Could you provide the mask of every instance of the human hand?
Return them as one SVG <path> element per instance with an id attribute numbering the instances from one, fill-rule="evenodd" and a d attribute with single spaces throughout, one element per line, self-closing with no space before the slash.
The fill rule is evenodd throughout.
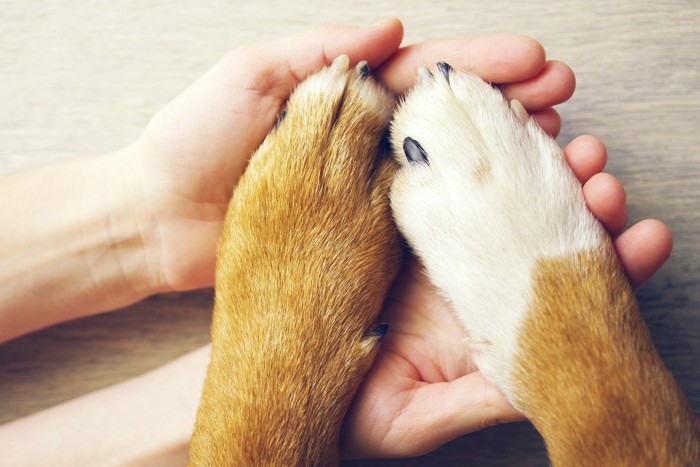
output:
<path id="1" fill-rule="evenodd" d="M 365 59 L 375 69 L 397 50 L 403 34 L 401 23 L 396 20 L 388 20 L 369 27 L 328 26 L 270 43 L 248 46 L 234 50 L 160 111 L 152 120 L 135 146 L 134 163 L 140 175 L 144 203 L 152 213 L 153 232 L 146 233 L 159 238 L 160 246 L 156 261 L 158 265 L 160 289 L 165 291 L 184 290 L 213 285 L 216 243 L 221 232 L 225 213 L 234 188 L 248 161 L 275 122 L 286 100 L 298 83 L 342 54 L 348 55 L 353 64 Z"/>
<path id="2" fill-rule="evenodd" d="M 523 418 L 481 374 L 472 362 L 466 334 L 447 304 L 432 287 L 417 260 L 410 256 L 404 267 L 380 319 L 390 325 L 375 363 L 357 394 L 346 420 L 344 438 L 344 452 L 347 457 L 400 457 L 422 455 L 459 436 L 494 425 Z M 670 233 L 664 225 L 654 220 L 642 221 L 621 234 L 627 220 L 624 191 L 617 179 L 601 172 L 606 160 L 606 149 L 600 141 L 590 136 L 583 136 L 576 139 L 564 149 L 568 162 L 583 185 L 583 191 L 590 209 L 615 239 L 615 247 L 633 286 L 637 288 L 657 270 L 668 257 L 672 244 Z"/>
<path id="3" fill-rule="evenodd" d="M 417 260 L 408 258 L 381 319 L 390 324 L 390 330 L 382 344 L 382 348 L 347 417 L 344 435 L 344 452 L 347 457 L 397 457 L 423 454 L 458 436 L 503 422 L 518 420 L 523 418 L 481 374 L 472 363 L 464 331 L 446 304 L 430 285 Z M 375 73 L 396 95 L 404 92 L 412 85 L 418 66 L 432 67 L 438 61 L 448 62 L 456 68 L 475 72 L 487 80 L 497 84 L 508 99 L 518 98 L 545 130 L 556 137 L 560 128 L 560 119 L 552 106 L 567 100 L 573 92 L 575 84 L 573 72 L 563 63 L 546 61 L 540 45 L 525 38 L 477 38 L 467 41 L 446 41 L 422 44 L 401 49 Z M 634 287 L 638 289 L 664 262 L 670 253 L 672 242 L 670 232 L 662 223 L 652 220 L 642 221 L 623 233 L 627 220 L 624 189 L 618 180 L 602 171 L 608 158 L 604 145 L 594 137 L 581 136 L 564 149 L 567 160 L 582 184 L 582 189 L 590 209 L 615 239 L 615 247 Z"/>
<path id="4" fill-rule="evenodd" d="M 366 58 L 378 79 L 396 94 L 404 93 L 413 82 L 419 65 L 432 66 L 438 61 L 448 61 L 457 69 L 470 70 L 499 85 L 506 97 L 519 99 L 543 128 L 556 136 L 561 124 L 552 106 L 567 100 L 575 89 L 572 71 L 560 62 L 547 62 L 541 45 L 525 37 L 487 38 L 434 42 L 398 49 L 402 34 L 400 22 L 389 20 L 369 28 L 327 27 L 273 43 L 235 50 L 156 115 L 135 146 L 135 164 L 142 179 L 143 200 L 151 212 L 159 241 L 158 267 L 162 290 L 184 290 L 213 284 L 215 248 L 231 193 L 247 162 L 272 125 L 296 83 L 341 54 L 348 54 L 353 63 Z M 351 457 L 412 455 L 428 451 L 461 434 L 520 417 L 474 367 L 462 342 L 464 337 L 447 307 L 436 297 L 415 262 L 409 260 L 383 318 L 392 325 L 376 363 L 350 411 L 345 436 L 345 455 Z M 605 162 L 605 148 L 591 137 L 578 139 L 567 148 L 567 157 L 582 181 L 591 210 L 616 235 L 626 223 L 623 190 L 614 178 L 600 173 Z M 651 221 L 635 226 L 618 238 L 616 246 L 633 282 L 639 284 L 660 267 L 670 250 L 670 236 L 664 225 Z"/>
<path id="5" fill-rule="evenodd" d="M 404 34 L 399 20 L 389 19 L 366 28 L 329 26 L 271 43 L 243 47 L 233 51 L 167 105 L 153 118 L 140 138 L 131 148 L 129 164 L 138 176 L 142 203 L 150 218 L 144 222 L 144 244 L 159 246 L 146 254 L 158 272 L 156 291 L 180 291 L 213 285 L 216 244 L 221 231 L 224 215 L 233 190 L 249 159 L 274 123 L 287 98 L 300 81 L 341 54 L 348 54 L 352 63 L 366 59 L 379 79 L 396 94 L 404 93 L 414 80 L 420 57 L 432 60 L 448 59 L 455 61 L 455 66 L 476 71 L 486 79 L 499 83 L 506 94 L 519 97 L 542 126 L 552 133 L 557 133 L 560 125 L 557 114 L 549 107 L 567 99 L 574 90 L 573 74 L 564 64 L 546 61 L 542 47 L 533 40 L 522 37 L 471 39 L 426 43 L 397 50 Z"/>

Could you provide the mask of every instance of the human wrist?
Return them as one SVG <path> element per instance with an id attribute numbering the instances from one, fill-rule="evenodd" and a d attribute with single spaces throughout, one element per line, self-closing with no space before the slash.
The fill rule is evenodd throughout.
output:
<path id="1" fill-rule="evenodd" d="M 204 160 L 215 161 L 210 165 L 216 165 L 217 155 L 198 154 L 198 160 L 192 161 L 192 155 L 178 152 L 145 135 L 125 151 L 126 157 L 130 159 L 129 166 L 134 168 L 140 203 L 139 217 L 145 218 L 142 233 L 155 273 L 151 282 L 156 292 L 180 292 L 213 286 L 217 242 L 220 235 L 231 194 L 227 192 L 232 182 L 221 172 L 227 169 L 212 169 L 204 163 L 205 169 L 198 165 Z M 212 196 L 206 191 L 213 188 L 217 195 Z"/>
<path id="2" fill-rule="evenodd" d="M 151 259 L 153 244 L 148 229 L 148 215 L 139 203 L 139 195 L 133 182 L 134 172 L 128 167 L 129 149 L 106 155 L 75 159 L 26 172 L 5 176 L 0 184 L 0 196 L 8 201 L 0 207 L 0 279 L 5 285 L 0 293 L 0 342 L 60 322 L 126 306 L 158 291 L 157 272 Z"/>
<path id="3" fill-rule="evenodd" d="M 170 291 L 161 271 L 159 232 L 160 228 L 157 210 L 149 199 L 150 194 L 144 186 L 141 160 L 142 156 L 139 146 L 135 144 L 95 159 L 95 179 L 104 185 L 104 203 L 101 214 L 87 215 L 88 220 L 101 218 L 102 225 L 95 228 L 107 237 L 102 240 L 107 249 L 105 260 L 98 263 L 96 267 L 103 269 L 117 290 L 133 297 L 133 302 L 155 294 Z"/>

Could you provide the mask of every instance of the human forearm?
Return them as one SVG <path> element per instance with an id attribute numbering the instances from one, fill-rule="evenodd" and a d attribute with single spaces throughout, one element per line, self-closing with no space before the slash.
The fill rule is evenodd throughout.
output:
<path id="1" fill-rule="evenodd" d="M 26 172 L 9 175 L 0 179 L 0 234 L 0 318 L 0 342 L 55 323 L 128 305 L 158 291 L 156 259 L 148 255 L 156 251 L 154 230 L 138 189 L 135 158 L 130 148 L 116 153 L 72 160 Z"/>
<path id="2" fill-rule="evenodd" d="M 16 421 L 0 426 L 0 450 L 7 465 L 28 466 L 50 465 L 55 466 L 173 466 L 186 464 L 188 447 L 209 355 L 209 347 L 204 347 L 151 372 L 123 383 L 107 388 Z"/>

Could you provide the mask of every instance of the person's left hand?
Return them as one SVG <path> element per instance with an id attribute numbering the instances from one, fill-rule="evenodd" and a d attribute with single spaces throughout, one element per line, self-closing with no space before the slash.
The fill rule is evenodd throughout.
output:
<path id="1" fill-rule="evenodd" d="M 216 246 L 231 195 L 250 158 L 275 122 L 285 102 L 296 86 L 309 75 L 332 62 L 338 55 L 347 54 L 352 62 L 367 60 L 371 67 L 377 67 L 396 51 L 402 38 L 402 26 L 398 20 L 389 20 L 370 27 L 326 26 L 282 40 L 235 49 L 155 115 L 140 138 L 131 148 L 132 164 L 140 178 L 143 204 L 150 213 L 149 221 L 144 222 L 144 238 L 157 238 L 158 252 L 146 251 L 143 256 L 151 257 L 158 271 L 158 290 L 163 291 L 182 291 L 213 285 Z"/>
<path id="2" fill-rule="evenodd" d="M 518 97 L 550 133 L 558 133 L 560 120 L 550 106 L 568 99 L 574 88 L 573 75 L 567 66 L 557 62 L 546 62 L 543 48 L 532 39 L 521 37 L 466 39 L 430 43 L 398 49 L 404 31 L 399 20 L 389 19 L 368 27 L 328 26 L 274 42 L 237 48 L 155 115 L 142 135 L 128 153 L 133 158 L 128 163 L 138 176 L 143 205 L 138 208 L 148 210 L 148 219 L 139 221 L 143 228 L 144 245 L 158 244 L 157 249 L 143 252 L 158 273 L 156 289 L 160 291 L 180 291 L 213 285 L 216 245 L 230 196 L 250 157 L 263 140 L 295 86 L 313 72 L 330 63 L 339 55 L 347 54 L 353 64 L 365 59 L 383 83 L 397 95 L 405 92 L 415 79 L 418 65 L 433 65 L 440 60 L 451 62 L 457 69 L 470 69 L 501 85 L 509 97 Z"/>

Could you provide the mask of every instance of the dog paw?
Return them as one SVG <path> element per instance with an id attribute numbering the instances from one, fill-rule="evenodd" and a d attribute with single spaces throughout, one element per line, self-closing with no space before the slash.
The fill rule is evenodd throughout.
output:
<path id="1" fill-rule="evenodd" d="M 396 167 L 386 144 L 382 144 L 395 103 L 393 98 L 374 81 L 365 61 L 350 69 L 348 56 L 340 56 L 330 66 L 305 79 L 291 96 L 282 115 L 252 159 L 234 194 L 220 245 L 219 260 L 222 265 L 230 263 L 246 277 L 231 286 L 231 293 L 241 290 L 240 283 L 258 282 L 286 292 L 267 294 L 287 302 L 276 306 L 312 316 L 337 334 L 356 334 L 372 327 L 387 288 L 398 267 L 400 241 L 391 213 L 388 192 Z M 229 277 L 232 269 L 221 267 L 221 275 Z M 221 284 L 231 281 L 222 276 Z"/>
<path id="2" fill-rule="evenodd" d="M 338 438 L 343 416 L 365 372 L 369 369 L 387 327 L 375 321 L 401 261 L 401 241 L 392 217 L 388 193 L 397 166 L 381 143 L 395 105 L 393 98 L 374 81 L 365 62 L 350 69 L 348 57 L 341 56 L 330 66 L 305 79 L 290 97 L 285 111 L 254 155 L 237 186 L 228 209 L 217 254 L 215 311 L 212 326 L 212 355 L 190 453 L 206 453 L 213 444 L 223 460 L 200 462 L 209 465 L 322 465 L 337 457 Z"/>
<path id="3" fill-rule="evenodd" d="M 608 236 L 587 209 L 579 183 L 569 168 L 559 147 L 529 116 L 519 101 L 506 102 L 499 91 L 474 75 L 455 71 L 448 64 L 438 64 L 436 72 L 421 69 L 419 81 L 409 93 L 394 116 L 391 137 L 396 159 L 401 165 L 391 188 L 391 201 L 396 221 L 411 247 L 422 260 L 430 279 L 452 305 L 468 333 L 476 363 L 485 375 L 508 395 L 519 330 L 533 298 L 533 278 L 541 261 L 598 249 L 605 246 Z"/>

